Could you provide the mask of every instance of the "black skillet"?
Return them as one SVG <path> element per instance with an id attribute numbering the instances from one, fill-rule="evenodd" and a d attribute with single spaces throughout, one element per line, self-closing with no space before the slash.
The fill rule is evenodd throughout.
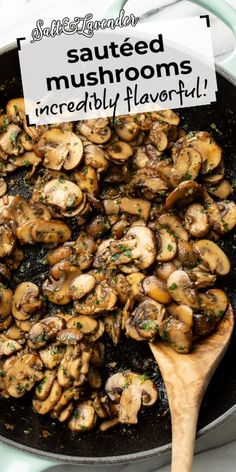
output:
<path id="1" fill-rule="evenodd" d="M 56 460 L 80 464 L 113 464 L 146 458 L 164 453 L 170 449 L 171 435 L 170 417 L 164 387 L 157 368 L 152 360 L 148 347 L 144 344 L 125 340 L 118 347 L 108 346 L 107 363 L 116 361 L 119 368 L 130 368 L 140 372 L 147 371 L 159 385 L 160 399 L 158 406 L 144 411 L 138 425 L 127 427 L 120 426 L 104 433 L 93 431 L 82 435 L 71 434 L 65 426 L 51 421 L 50 416 L 42 417 L 34 413 L 32 409 L 30 396 L 19 400 L 9 399 L 0 399 L 0 440 L 6 444 Z M 217 102 L 207 106 L 179 110 L 184 127 L 189 130 L 207 130 L 212 133 L 224 150 L 228 178 L 231 182 L 236 176 L 236 90 L 234 81 L 222 72 L 217 72 L 218 87 Z M 230 416 L 236 408 L 236 328 L 230 346 L 209 387 L 204 398 L 199 418 L 198 431 L 205 433 Z M 9 48 L 0 55 L 0 107 L 4 107 L 8 99 L 22 95 L 17 49 Z M 27 259 L 22 266 L 22 270 L 17 273 L 18 281 L 27 280 L 39 282 L 46 269 L 41 263 L 45 253 L 40 246 L 27 251 Z M 230 275 L 218 284 L 227 291 L 236 313 L 236 234 L 231 232 L 224 239 L 221 245 L 230 258 L 233 267 Z M 23 183 L 23 175 L 19 174 L 9 180 L 10 193 L 14 194 L 18 193 L 27 196 L 28 190 Z M 105 375 L 111 374 L 112 369 L 106 368 Z M 213 122 L 217 127 L 212 130 Z"/>

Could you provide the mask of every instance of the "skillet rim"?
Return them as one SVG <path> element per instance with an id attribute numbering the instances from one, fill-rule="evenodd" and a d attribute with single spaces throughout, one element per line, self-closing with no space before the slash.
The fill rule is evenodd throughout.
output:
<path id="1" fill-rule="evenodd" d="M 22 444 L 7 438 L 4 435 L 0 434 L 0 442 L 23 452 L 32 454 L 38 457 L 51 460 L 51 461 L 56 460 L 61 463 L 67 463 L 81 465 L 105 465 L 124 464 L 133 461 L 140 461 L 164 455 L 171 451 L 171 443 L 144 451 L 129 454 L 99 457 L 87 457 L 73 456 L 61 454 L 57 454 L 45 451 Z M 200 429 L 197 433 L 197 440 L 210 434 L 225 423 L 236 414 L 236 404 L 228 410 L 206 426 Z M 219 65 L 216 64 L 216 71 L 235 87 L 236 87 L 236 78 Z M 18 48 L 16 42 L 10 44 L 0 48 L 0 58 L 4 54 Z"/>

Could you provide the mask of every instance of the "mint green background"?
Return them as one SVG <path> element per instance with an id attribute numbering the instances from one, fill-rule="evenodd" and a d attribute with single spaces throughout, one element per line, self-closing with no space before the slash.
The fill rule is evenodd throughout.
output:
<path id="1" fill-rule="evenodd" d="M 59 464 L 58 462 L 45 459 L 35 455 L 23 452 L 18 449 L 8 446 L 0 442 L 0 468 L 2 472 L 42 472 L 49 468 Z M 211 12 L 221 19 L 225 23 L 226 23 L 233 32 L 236 39 L 236 12 L 232 7 L 223 0 L 193 0 L 194 3 L 198 4 Z M 224 69 L 236 77 L 236 47 L 231 56 L 220 64 Z M 125 3 L 124 0 L 111 0 L 111 5 L 106 14 L 107 17 L 112 16 L 116 16 Z"/>

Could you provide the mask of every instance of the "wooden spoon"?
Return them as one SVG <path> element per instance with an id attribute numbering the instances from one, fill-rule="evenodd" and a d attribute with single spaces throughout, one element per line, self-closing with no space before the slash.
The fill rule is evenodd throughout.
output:
<path id="1" fill-rule="evenodd" d="M 234 316 L 232 307 L 230 304 L 224 317 L 219 323 L 215 332 L 208 337 L 197 342 L 194 346 L 193 351 L 189 354 L 178 354 L 172 347 L 166 343 L 162 342 L 155 344 L 150 342 L 150 347 L 159 366 L 166 388 L 170 407 L 172 428 L 172 472 L 191 472 L 192 468 L 196 430 L 200 406 L 202 401 L 203 396 L 209 383 L 229 344 L 233 330 L 234 322 Z"/>

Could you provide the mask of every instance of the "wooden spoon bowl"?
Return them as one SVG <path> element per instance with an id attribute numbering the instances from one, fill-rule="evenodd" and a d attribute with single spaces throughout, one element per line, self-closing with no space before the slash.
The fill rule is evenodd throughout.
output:
<path id="1" fill-rule="evenodd" d="M 196 431 L 199 412 L 203 396 L 209 383 L 229 344 L 234 325 L 234 312 L 230 304 L 224 317 L 219 323 L 215 332 L 206 338 L 200 340 L 194 345 L 191 353 L 187 354 L 179 354 L 169 345 L 163 342 L 157 343 L 150 343 L 150 347 L 161 372 L 166 388 L 170 407 L 172 428 L 172 472 L 191 472 L 192 468 Z"/>

